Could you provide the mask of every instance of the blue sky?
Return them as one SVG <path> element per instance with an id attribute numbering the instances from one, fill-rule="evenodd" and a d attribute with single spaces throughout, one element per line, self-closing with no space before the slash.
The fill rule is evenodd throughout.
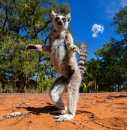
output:
<path id="1" fill-rule="evenodd" d="M 70 4 L 71 9 L 71 13 L 72 19 L 70 23 L 70 24 L 72 27 L 72 33 L 76 35 L 75 42 L 87 42 L 89 46 L 89 52 L 88 59 L 95 58 L 96 58 L 93 52 L 97 51 L 100 47 L 101 49 L 105 43 L 109 41 L 111 37 L 115 37 L 116 38 L 118 37 L 116 33 L 115 32 L 115 27 L 110 24 L 113 22 L 113 18 L 116 12 L 117 13 L 121 7 L 125 7 L 127 4 L 127 0 L 77 0 L 58 0 L 59 3 L 64 3 L 66 2 Z"/>

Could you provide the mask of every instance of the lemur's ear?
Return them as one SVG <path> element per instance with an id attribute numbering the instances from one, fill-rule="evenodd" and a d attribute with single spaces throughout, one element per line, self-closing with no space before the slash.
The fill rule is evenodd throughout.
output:
<path id="1" fill-rule="evenodd" d="M 56 13 L 52 10 L 51 14 L 52 18 L 56 16 Z"/>
<path id="2" fill-rule="evenodd" d="M 69 23 L 71 19 L 71 14 L 70 13 L 67 15 L 66 16 L 68 20 Z"/>

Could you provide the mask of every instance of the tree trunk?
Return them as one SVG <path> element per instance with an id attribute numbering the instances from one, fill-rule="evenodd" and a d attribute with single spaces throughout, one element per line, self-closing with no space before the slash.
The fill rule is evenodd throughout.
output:
<path id="1" fill-rule="evenodd" d="M 118 92 L 120 92 L 120 89 L 121 87 L 118 83 Z"/>

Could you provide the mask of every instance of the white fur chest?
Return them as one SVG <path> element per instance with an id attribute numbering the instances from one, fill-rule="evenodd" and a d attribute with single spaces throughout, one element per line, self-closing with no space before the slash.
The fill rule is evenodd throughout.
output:
<path id="1" fill-rule="evenodd" d="M 62 65 L 63 63 L 67 52 L 65 43 L 65 39 L 63 38 L 59 38 L 55 40 L 52 44 L 51 50 L 52 50 L 51 54 L 51 58 L 53 65 L 57 72 L 61 73 L 62 69 L 61 71 L 62 67 Z"/>

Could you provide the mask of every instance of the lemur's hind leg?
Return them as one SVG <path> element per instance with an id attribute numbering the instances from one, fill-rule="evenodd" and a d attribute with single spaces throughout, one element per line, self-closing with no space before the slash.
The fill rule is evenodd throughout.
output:
<path id="1" fill-rule="evenodd" d="M 64 104 L 61 98 L 61 95 L 65 88 L 67 84 L 67 79 L 66 79 L 63 77 L 59 77 L 59 79 L 58 77 L 52 86 L 49 92 L 50 97 L 53 102 L 57 108 L 61 109 L 60 110 L 54 111 L 51 113 L 55 113 L 64 114 L 66 112 L 67 108 Z"/>
<path id="2" fill-rule="evenodd" d="M 80 72 L 77 71 L 77 72 L 73 74 L 69 83 L 67 87 L 68 93 L 68 99 L 69 97 L 68 102 L 68 114 L 60 115 L 61 116 L 56 116 L 54 117 L 58 120 L 56 121 L 64 121 L 69 120 L 74 118 L 76 110 L 78 100 L 79 96 L 79 88 L 81 81 L 81 76 Z"/>

